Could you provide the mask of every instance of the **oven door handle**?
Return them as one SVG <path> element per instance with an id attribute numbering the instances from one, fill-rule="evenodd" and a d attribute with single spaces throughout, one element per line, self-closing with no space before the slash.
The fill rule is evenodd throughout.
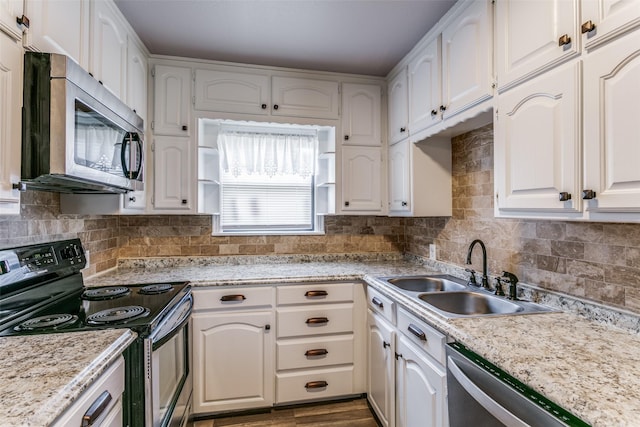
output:
<path id="1" fill-rule="evenodd" d="M 447 361 L 448 370 L 469 395 L 475 400 L 487 411 L 502 423 L 511 427 L 529 427 L 529 425 L 513 414 L 485 393 L 482 389 L 463 373 L 451 356 L 448 356 Z"/>
<path id="2" fill-rule="evenodd" d="M 189 321 L 193 306 L 193 295 L 190 293 L 183 298 L 158 326 L 155 331 L 149 337 L 152 343 L 152 349 L 155 350 L 175 336 Z"/>

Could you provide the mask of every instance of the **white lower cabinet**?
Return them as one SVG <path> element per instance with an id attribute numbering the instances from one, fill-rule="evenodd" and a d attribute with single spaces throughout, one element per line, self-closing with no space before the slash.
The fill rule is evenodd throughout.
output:
<path id="1" fill-rule="evenodd" d="M 365 392 L 364 363 L 365 354 L 364 319 L 364 289 L 361 283 L 310 283 L 301 285 L 199 288 L 194 290 L 194 312 L 192 316 L 193 368 L 194 378 L 193 411 L 196 415 L 265 407 L 279 404 L 326 399 L 357 394 Z"/>
<path id="2" fill-rule="evenodd" d="M 364 341 L 359 325 L 362 321 L 360 315 L 363 311 L 358 296 L 362 291 L 362 285 L 358 283 L 314 283 L 295 286 L 282 286 L 277 288 L 276 399 L 277 404 L 314 400 L 351 395 L 364 392 L 363 364 L 357 361 L 364 355 L 360 350 Z"/>
<path id="3" fill-rule="evenodd" d="M 265 296 L 264 292 L 255 293 L 253 289 L 224 288 L 213 291 L 205 290 L 194 290 L 194 313 L 192 317 L 194 390 L 193 412 L 197 414 L 272 406 L 274 400 L 273 389 L 273 355 L 274 333 L 272 327 L 274 320 L 271 298 L 256 300 L 253 296 Z M 267 288 L 270 292 L 271 296 L 274 288 Z"/>
<path id="4" fill-rule="evenodd" d="M 368 317 L 368 399 L 383 427 L 442 427 L 448 425 L 446 404 L 445 336 L 411 314 L 400 308 L 397 314 L 397 327 L 393 326 L 395 317 L 394 303 L 369 286 L 368 293 L 369 310 Z"/>

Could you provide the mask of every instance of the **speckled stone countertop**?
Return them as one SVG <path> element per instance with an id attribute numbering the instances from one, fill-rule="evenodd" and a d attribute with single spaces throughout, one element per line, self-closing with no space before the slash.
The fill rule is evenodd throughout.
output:
<path id="1" fill-rule="evenodd" d="M 72 404 L 117 358 L 135 338 L 135 334 L 127 329 L 115 329 L 85 332 L 76 332 L 40 335 L 5 337 L 0 337 L 0 353 L 2 361 L 0 365 L 0 426 L 48 426 Z"/>
<path id="2" fill-rule="evenodd" d="M 433 265 L 425 266 L 393 257 L 387 259 L 348 259 L 343 262 L 337 260 L 291 259 L 284 262 L 252 262 L 248 259 L 232 264 L 223 262 L 201 265 L 196 258 L 177 262 L 151 259 L 132 261 L 116 271 L 86 280 L 87 286 L 100 286 L 133 283 L 148 283 L 178 280 L 190 280 L 193 286 L 248 285 L 314 281 L 363 279 L 433 326 L 459 341 L 512 375 L 594 426 L 640 426 L 640 336 L 636 327 L 626 330 L 565 312 L 525 315 L 446 319 L 376 278 L 382 276 L 425 274 L 437 270 Z M 556 298 L 546 296 L 542 298 L 547 303 L 558 299 L 561 308 L 567 309 L 566 297 Z"/>

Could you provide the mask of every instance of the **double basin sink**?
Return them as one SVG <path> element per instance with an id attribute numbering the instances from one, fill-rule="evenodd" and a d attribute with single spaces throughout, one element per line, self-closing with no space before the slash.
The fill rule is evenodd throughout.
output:
<path id="1" fill-rule="evenodd" d="M 463 280 L 447 275 L 425 275 L 418 276 L 382 277 L 381 280 L 397 288 L 406 295 L 416 299 L 444 317 L 448 318 L 461 317 L 472 317 L 496 315 L 508 315 L 550 312 L 555 310 L 548 307 L 531 302 L 516 300 L 509 300 L 504 297 L 494 295 L 490 292 L 474 286 L 465 284 Z"/>

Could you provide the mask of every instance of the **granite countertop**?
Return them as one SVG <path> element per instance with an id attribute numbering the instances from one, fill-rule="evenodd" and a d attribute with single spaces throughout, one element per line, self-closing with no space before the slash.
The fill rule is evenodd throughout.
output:
<path id="1" fill-rule="evenodd" d="M 85 332 L 76 332 L 23 336 L 0 337 L 0 354 L 2 358 L 0 369 L 0 426 L 48 426 L 70 406 L 117 358 L 135 338 L 135 334 L 127 329 L 115 329 Z"/>
<path id="2" fill-rule="evenodd" d="M 563 312 L 508 316 L 446 319 L 376 278 L 382 276 L 427 274 L 436 270 L 400 259 L 366 261 L 350 259 L 344 262 L 307 260 L 287 263 L 252 263 L 199 265 L 195 259 L 181 265 L 167 265 L 165 260 L 150 259 L 131 263 L 131 268 L 123 268 L 86 280 L 87 286 L 101 286 L 132 283 L 148 283 L 179 280 L 190 280 L 193 286 L 248 285 L 336 280 L 356 280 L 363 279 L 433 326 L 441 330 L 595 427 L 628 426 L 638 425 L 640 416 L 640 334 L 597 322 L 574 314 Z"/>

